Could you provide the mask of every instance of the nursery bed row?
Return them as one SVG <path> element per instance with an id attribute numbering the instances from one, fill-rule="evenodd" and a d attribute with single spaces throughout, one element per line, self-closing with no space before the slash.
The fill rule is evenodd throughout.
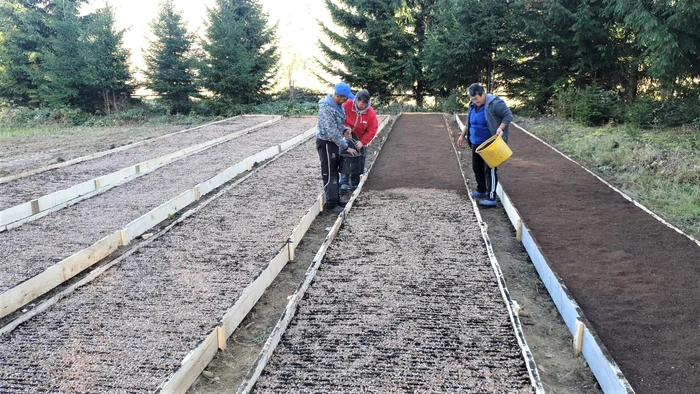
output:
<path id="1" fill-rule="evenodd" d="M 281 343 L 257 383 L 255 392 L 303 391 L 310 392 L 336 392 L 358 390 L 365 392 L 388 392 L 420 390 L 443 392 L 465 391 L 531 393 L 532 389 L 528 372 L 492 271 L 479 229 L 463 196 L 453 191 L 409 188 L 367 192 L 361 195 L 330 248 Z"/>
<path id="2" fill-rule="evenodd" d="M 278 144 L 312 127 L 317 121 L 313 118 L 285 120 L 254 134 L 247 135 L 168 165 L 153 172 L 102 194 L 15 229 L 0 233 L 0 256 L 5 274 L 0 279 L 0 289 L 4 292 L 16 285 L 69 258 L 75 253 L 89 247 L 105 237 L 110 237 L 131 222 L 169 200 L 179 196 L 184 191 L 215 176 L 224 176 L 221 171 L 270 146 L 278 153 Z M 165 212 L 165 217 L 153 222 L 152 218 L 145 227 L 137 223 L 138 231 L 122 234 L 113 241 L 105 240 L 108 244 L 124 245 L 131 239 L 199 197 L 193 196 L 182 196 L 183 203 L 173 211 Z"/>
<path id="3" fill-rule="evenodd" d="M 190 351 L 217 332 L 221 319 L 251 283 L 281 250 L 286 250 L 288 237 L 310 206 L 316 205 L 321 185 L 318 178 L 318 160 L 313 141 L 308 141 L 264 166 L 232 188 L 223 192 L 146 246 L 48 310 L 40 318 L 28 321 L 0 339 L 0 359 L 4 360 L 0 382 L 1 392 L 101 392 L 110 391 L 133 392 L 153 392 L 187 362 Z"/>
<path id="4" fill-rule="evenodd" d="M 269 125 L 281 118 L 273 117 L 246 116 L 215 124 L 193 131 L 172 135 L 168 139 L 151 140 L 130 149 L 117 152 L 92 160 L 87 160 L 74 165 L 43 172 L 35 175 L 0 184 L 0 231 L 18 226 L 26 222 L 43 216 L 55 210 L 102 192 L 117 184 L 152 171 L 171 162 L 231 140 L 244 134 Z"/>
<path id="5" fill-rule="evenodd" d="M 340 224 L 346 216 L 341 215 L 317 255 L 304 283 L 294 295 L 251 372 L 238 392 L 249 392 L 257 380 L 256 391 L 335 392 L 355 391 L 370 392 L 420 391 L 441 392 L 523 392 L 542 391 L 537 372 L 513 311 L 496 261 L 489 249 L 488 237 L 475 221 L 464 192 L 465 188 L 457 165 L 450 160 L 454 155 L 441 116 L 413 114 L 399 118 L 369 179 L 371 191 L 362 193 L 357 201 L 350 200 L 354 209 L 339 232 Z M 420 154 L 431 160 L 405 156 L 405 146 L 424 146 Z M 338 234 L 325 258 L 326 249 Z M 272 355 L 281 337 L 283 342 Z M 272 353 L 271 365 L 265 366 Z M 413 187 L 400 187 L 409 182 Z"/>

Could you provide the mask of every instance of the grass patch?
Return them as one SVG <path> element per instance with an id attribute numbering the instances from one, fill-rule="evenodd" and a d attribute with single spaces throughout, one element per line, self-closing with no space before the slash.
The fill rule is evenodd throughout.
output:
<path id="1" fill-rule="evenodd" d="M 522 126 L 594 172 L 633 198 L 695 238 L 700 240 L 700 132 L 690 127 L 644 129 L 629 125 L 589 127 L 547 118 L 522 118 L 518 121 Z"/>

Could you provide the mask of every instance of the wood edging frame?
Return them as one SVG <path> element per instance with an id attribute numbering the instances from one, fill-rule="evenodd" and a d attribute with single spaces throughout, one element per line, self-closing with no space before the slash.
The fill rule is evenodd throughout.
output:
<path id="1" fill-rule="evenodd" d="M 191 351 L 182 361 L 180 369 L 172 374 L 158 389 L 157 393 L 185 393 L 213 358 L 217 350 L 226 348 L 226 342 L 264 293 L 284 267 L 288 261 L 293 260 L 294 251 L 314 220 L 323 210 L 324 199 L 322 193 L 293 230 L 287 241 L 277 254 L 248 286 L 243 291 L 232 307 L 226 311 L 219 324 L 198 347 Z M 364 176 L 357 189 L 336 221 L 331 233 L 335 236 L 346 213 L 350 208 L 364 182 Z M 389 122 L 389 116 L 379 127 L 379 131 Z M 216 338 L 215 342 L 210 338 Z"/>
<path id="2" fill-rule="evenodd" d="M 105 192 L 116 186 L 126 183 L 174 162 L 204 151 L 260 129 L 267 127 L 281 120 L 282 116 L 276 116 L 271 119 L 262 123 L 223 136 L 215 139 L 197 144 L 154 158 L 147 160 L 72 186 L 5 209 L 0 212 L 0 232 L 10 230 L 64 208 Z"/>
<path id="3" fill-rule="evenodd" d="M 498 284 L 499 290 L 505 305 L 519 346 L 526 365 L 532 386 L 536 394 L 544 394 L 545 392 L 534 357 L 527 342 L 519 315 L 515 310 L 517 304 L 510 295 L 505 278 L 494 252 L 487 229 L 487 224 L 482 217 L 476 201 L 468 191 L 467 196 L 470 201 L 485 245 L 491 266 Z M 452 139 L 449 125 L 445 117 L 445 124 L 448 131 L 447 136 L 455 154 L 456 159 L 459 161 L 460 155 Z M 468 179 L 461 165 L 459 165 L 460 170 L 466 190 L 469 191 L 468 184 Z"/>
<path id="4" fill-rule="evenodd" d="M 372 164 L 361 178 L 360 182 L 348 201 L 345 208 L 339 215 L 334 224 L 330 229 L 324 241 L 306 272 L 304 282 L 300 284 L 294 294 L 290 297 L 286 307 L 272 332 L 270 334 L 258 357 L 236 392 L 239 394 L 250 393 L 260 375 L 280 341 L 283 334 L 290 323 L 296 312 L 298 304 L 311 284 L 328 248 L 335 238 L 340 228 L 357 197 L 359 196 L 374 163 L 373 160 Z M 399 117 L 392 115 L 386 117 L 379 126 L 377 134 L 389 123 Z M 391 128 L 382 142 L 375 152 L 380 152 L 391 131 Z M 323 195 L 319 196 L 319 202 L 322 206 Z"/>
<path id="5" fill-rule="evenodd" d="M 582 347 L 582 353 L 595 377 L 605 394 L 614 393 L 634 394 L 633 389 L 608 351 L 587 320 L 578 304 L 569 292 L 559 275 L 553 270 L 549 261 L 527 227 L 524 221 L 499 182 L 496 190 L 506 213 L 513 226 L 521 235 L 521 241 L 546 288 L 573 338 L 580 322 L 584 324 Z M 461 129 L 463 125 L 456 113 L 454 116 Z"/>
<path id="6" fill-rule="evenodd" d="M 65 167 L 108 155 L 133 148 L 151 142 L 171 137 L 175 135 L 226 122 L 242 117 L 261 117 L 270 115 L 240 115 L 232 117 L 208 123 L 195 127 L 177 131 L 159 136 L 138 141 L 125 145 L 104 151 L 94 153 L 69 160 L 64 162 L 58 163 L 32 170 L 26 171 L 21 173 L 0 178 L 0 184 L 9 182 L 26 177 L 38 174 L 47 171 Z"/>
<path id="7" fill-rule="evenodd" d="M 297 143 L 280 152 L 278 147 L 281 143 L 263 151 L 272 156 L 266 158 L 257 154 L 251 156 L 236 164 L 209 180 L 199 184 L 164 203 L 129 223 L 123 228 L 105 237 L 89 247 L 77 252 L 36 275 L 21 282 L 0 294 L 0 319 L 16 311 L 23 306 L 51 290 L 72 277 L 110 255 L 120 246 L 127 246 L 129 242 L 142 234 L 149 229 L 166 219 L 172 214 L 178 212 L 208 193 L 248 170 L 242 163 L 263 163 L 279 156 L 292 149 L 315 134 L 317 127 L 312 127 L 305 132 L 292 138 Z M 206 183 L 210 187 L 206 190 L 202 191 L 200 186 Z M 255 162 L 249 159 L 256 156 Z M 117 246 L 113 245 L 117 239 Z M 212 180 L 217 180 L 212 185 Z"/>

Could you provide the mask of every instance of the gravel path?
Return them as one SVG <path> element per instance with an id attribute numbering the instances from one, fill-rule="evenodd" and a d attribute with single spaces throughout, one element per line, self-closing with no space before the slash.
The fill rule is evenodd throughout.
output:
<path id="1" fill-rule="evenodd" d="M 0 340 L 0 393 L 33 393 L 39 391 L 67 393 L 97 393 L 108 392 L 151 393 L 178 367 L 182 359 L 210 333 L 226 310 L 285 243 L 290 233 L 321 192 L 321 185 L 314 139 L 291 151 L 229 191 L 178 226 L 39 316 L 22 325 Z"/>
<path id="2" fill-rule="evenodd" d="M 272 119 L 272 117 L 240 117 L 229 121 L 182 133 L 163 139 L 149 142 L 143 145 L 58 169 L 47 171 L 28 177 L 6 183 L 0 184 L 0 210 L 5 209 L 72 186 L 97 177 L 111 173 L 146 160 L 158 157 L 241 130 Z"/>
<path id="3" fill-rule="evenodd" d="M 45 269 L 117 230 L 154 208 L 201 182 L 214 176 L 223 170 L 253 154 L 298 135 L 317 124 L 316 118 L 290 118 L 269 127 L 167 165 L 155 171 L 89 199 L 17 228 L 0 233 L 0 269 L 3 273 L 0 277 L 0 291 L 4 291 L 20 282 L 37 274 Z"/>
<path id="4" fill-rule="evenodd" d="M 312 285 L 301 302 L 298 311 L 258 382 L 255 391 L 262 393 L 293 392 L 428 392 L 532 393 L 528 373 L 468 200 L 457 192 L 431 189 L 400 188 L 391 190 L 366 192 L 361 195 L 327 253 Z"/>

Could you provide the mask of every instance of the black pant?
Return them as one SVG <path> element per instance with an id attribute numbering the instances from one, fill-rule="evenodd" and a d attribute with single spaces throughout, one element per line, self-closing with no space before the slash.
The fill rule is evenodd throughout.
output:
<path id="1" fill-rule="evenodd" d="M 472 144 L 472 167 L 475 177 L 477 183 L 477 187 L 476 191 L 482 193 L 488 193 L 488 199 L 496 199 L 496 189 L 498 180 L 497 177 L 497 168 L 490 168 L 483 159 L 476 151 L 479 145 L 480 144 Z"/>
<path id="2" fill-rule="evenodd" d="M 325 199 L 325 204 L 326 208 L 332 208 L 339 204 L 339 148 L 334 142 L 317 139 L 316 142 L 316 147 L 319 155 L 321 166 L 321 170 L 324 187 Z"/>

